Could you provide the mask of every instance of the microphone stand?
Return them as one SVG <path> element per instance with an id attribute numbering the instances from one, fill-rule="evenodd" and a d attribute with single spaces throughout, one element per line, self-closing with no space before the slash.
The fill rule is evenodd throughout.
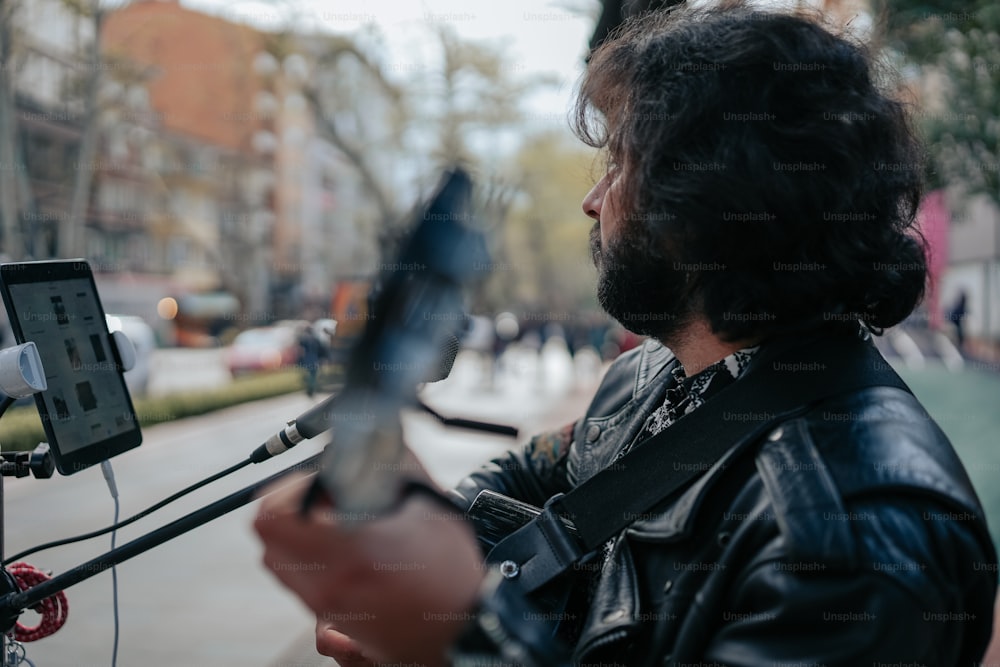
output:
<path id="1" fill-rule="evenodd" d="M 3 565 L 4 557 L 5 514 L 4 509 L 4 476 L 23 477 L 31 474 L 40 479 L 51 478 L 55 468 L 54 461 L 48 443 L 41 443 L 31 452 L 0 452 L 0 594 L 10 594 L 20 590 L 16 581 Z M 14 626 L 21 610 L 12 616 L 13 620 L 7 623 L 5 610 L 0 605 L 0 667 L 17 664 L 7 662 L 11 657 L 10 650 L 14 647 L 9 645 L 8 633 Z M 13 403 L 13 399 L 9 397 L 3 401 L 1 413 Z M 25 607 L 33 606 L 36 602 Z"/>
<path id="2" fill-rule="evenodd" d="M 0 621 L 0 631 L 2 635 L 0 639 L 0 667 L 8 667 L 8 634 L 15 624 L 20 612 L 13 619 L 9 624 L 4 620 Z M 0 564 L 0 590 L 7 595 L 19 589 L 16 579 Z M 2 563 L 4 556 L 4 541 L 5 527 L 3 475 L 0 475 L 0 563 Z M 0 619 L 6 618 L 6 614 L 0 611 Z"/>
<path id="3" fill-rule="evenodd" d="M 0 581 L 0 587 L 6 586 L 6 592 L 0 599 L 0 632 L 7 633 L 13 628 L 21 612 L 36 605 L 48 597 L 191 530 L 222 516 L 257 499 L 257 492 L 264 487 L 296 471 L 315 472 L 318 468 L 321 452 L 233 493 L 196 511 L 50 579 L 25 591 L 19 591 L 12 578 L 3 570 L 5 582 Z"/>
<path id="4" fill-rule="evenodd" d="M 0 565 L 0 633 L 4 633 L 4 653 L 0 657 L 0 666 L 6 665 L 6 635 L 14 626 L 19 616 L 24 610 L 35 606 L 47 598 L 93 576 L 220 517 L 257 499 L 257 493 L 263 488 L 294 472 L 317 472 L 324 452 L 320 452 L 174 521 L 90 560 L 22 592 L 9 573 Z M 418 399 L 417 407 L 434 417 L 444 425 L 500 435 L 517 437 L 517 429 L 509 426 L 464 419 L 444 417 Z M 49 477 L 53 466 L 50 458 L 46 459 L 40 453 L 40 447 L 31 457 L 30 464 L 37 477 L 42 477 L 47 469 Z M 2 476 L 0 476 L 0 562 L 2 562 L 3 495 Z M 17 453 L 26 475 L 29 459 L 22 453 Z M 45 446 L 44 454 L 49 454 Z"/>
<path id="5" fill-rule="evenodd" d="M 416 406 L 419 410 L 432 416 L 444 426 L 468 429 L 498 435 L 517 438 L 518 434 L 518 429 L 512 426 L 485 422 L 463 418 L 447 417 L 442 415 L 418 398 L 416 400 Z"/>

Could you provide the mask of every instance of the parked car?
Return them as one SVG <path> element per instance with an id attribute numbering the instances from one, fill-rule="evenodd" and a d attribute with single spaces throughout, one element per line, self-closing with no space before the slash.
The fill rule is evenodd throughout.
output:
<path id="1" fill-rule="evenodd" d="M 151 326 L 141 317 L 129 315 L 107 314 L 106 319 L 109 331 L 122 331 L 129 339 L 135 349 L 136 360 L 134 367 L 123 375 L 131 395 L 143 395 L 147 392 L 150 379 L 153 353 L 156 347 L 156 341 L 155 334 Z"/>
<path id="2" fill-rule="evenodd" d="M 228 368 L 233 377 L 246 373 L 273 370 L 294 365 L 299 358 L 299 348 L 296 330 L 289 326 L 270 326 L 247 329 L 236 336 L 226 355 Z"/>

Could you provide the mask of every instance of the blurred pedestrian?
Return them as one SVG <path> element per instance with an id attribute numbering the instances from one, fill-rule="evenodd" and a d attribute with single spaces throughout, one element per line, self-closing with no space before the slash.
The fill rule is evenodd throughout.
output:
<path id="1" fill-rule="evenodd" d="M 964 321 L 967 316 L 967 294 L 965 290 L 961 290 L 954 304 L 950 309 L 947 315 L 947 319 L 953 324 L 955 330 L 957 345 L 960 351 L 964 350 L 965 335 L 964 328 Z"/>
<path id="2" fill-rule="evenodd" d="M 298 344 L 300 349 L 299 364 L 304 371 L 305 377 L 305 387 L 307 396 L 311 397 L 315 394 L 319 367 L 322 354 L 322 345 L 310 324 L 303 324 L 300 329 L 298 337 Z"/>

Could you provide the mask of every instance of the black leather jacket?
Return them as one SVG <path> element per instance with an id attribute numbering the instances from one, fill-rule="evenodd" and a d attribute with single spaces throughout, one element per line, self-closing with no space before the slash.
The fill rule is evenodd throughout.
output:
<path id="1" fill-rule="evenodd" d="M 950 443 L 913 396 L 897 388 L 877 387 L 826 400 L 803 416 L 781 424 L 751 446 L 732 450 L 668 505 L 642 517 L 617 537 L 586 609 L 569 610 L 580 617 L 572 660 L 583 664 L 655 665 L 802 666 L 921 665 L 929 667 L 978 664 L 991 635 L 998 563 L 979 501 Z M 452 494 L 467 509 L 481 489 L 491 489 L 539 506 L 555 493 L 566 492 L 612 462 L 617 452 L 635 437 L 647 415 L 660 403 L 674 358 L 670 351 L 651 340 L 613 363 L 584 418 L 561 432 L 542 435 L 462 481 Z M 505 617 L 502 646 L 491 648 L 500 664 L 529 663 L 534 643 L 549 641 L 533 629 L 530 614 L 506 612 L 504 600 L 491 600 L 491 608 Z"/>

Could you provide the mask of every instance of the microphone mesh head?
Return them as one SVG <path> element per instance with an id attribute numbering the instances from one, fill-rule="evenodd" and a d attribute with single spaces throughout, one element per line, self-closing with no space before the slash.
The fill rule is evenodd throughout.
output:
<path id="1" fill-rule="evenodd" d="M 438 358 L 438 365 L 429 369 L 428 378 L 424 381 L 429 382 L 436 382 L 447 378 L 453 368 L 460 346 L 460 342 L 457 336 L 451 333 L 446 333 L 440 341 L 440 346 Z"/>

